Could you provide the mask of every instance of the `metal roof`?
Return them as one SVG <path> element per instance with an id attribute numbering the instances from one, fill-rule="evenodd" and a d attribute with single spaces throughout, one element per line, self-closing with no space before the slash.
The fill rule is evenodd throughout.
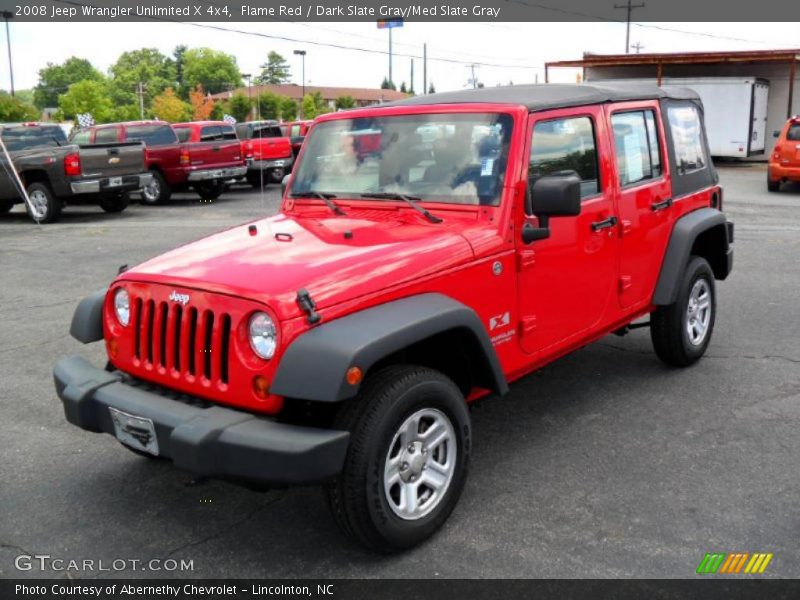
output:
<path id="1" fill-rule="evenodd" d="M 768 62 L 788 62 L 800 60 L 800 49 L 783 49 L 777 50 L 720 51 L 710 52 L 664 53 L 620 54 L 599 55 L 586 53 L 582 59 L 557 61 L 546 63 L 546 67 L 580 67 L 603 66 L 642 65 L 667 64 L 707 64 L 743 62 L 747 63 Z"/>
<path id="2" fill-rule="evenodd" d="M 391 106 L 479 103 L 495 103 L 525 106 L 532 111 L 615 102 L 669 98 L 699 100 L 698 95 L 691 89 L 679 87 L 658 87 L 653 85 L 632 83 L 604 84 L 600 85 L 588 84 L 546 84 L 507 86 L 472 89 L 418 96 L 382 105 Z"/>

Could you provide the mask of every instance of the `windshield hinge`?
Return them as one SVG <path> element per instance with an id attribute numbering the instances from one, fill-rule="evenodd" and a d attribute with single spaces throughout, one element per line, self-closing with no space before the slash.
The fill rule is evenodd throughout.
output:
<path id="1" fill-rule="evenodd" d="M 321 319 L 321 315 L 315 311 L 316 305 L 309 293 L 306 289 L 302 288 L 297 293 L 296 301 L 301 309 L 308 314 L 307 322 L 312 325 L 317 324 Z"/>

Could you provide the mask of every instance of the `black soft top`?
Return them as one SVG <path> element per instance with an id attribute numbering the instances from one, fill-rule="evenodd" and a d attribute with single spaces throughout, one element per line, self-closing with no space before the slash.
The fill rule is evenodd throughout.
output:
<path id="1" fill-rule="evenodd" d="M 467 103 L 497 103 L 526 106 L 531 112 L 558 108 L 627 101 L 661 99 L 691 100 L 699 103 L 700 99 L 696 92 L 688 88 L 675 86 L 659 87 L 654 85 L 625 83 L 605 83 L 601 85 L 587 84 L 545 84 L 490 87 L 417 96 L 385 104 L 381 106 L 452 104 Z"/>

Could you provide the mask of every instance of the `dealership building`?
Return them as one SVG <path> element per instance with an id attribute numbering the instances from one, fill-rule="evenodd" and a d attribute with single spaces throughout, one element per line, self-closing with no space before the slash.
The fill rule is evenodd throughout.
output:
<path id="1" fill-rule="evenodd" d="M 660 85 L 675 85 L 696 86 L 705 106 L 710 142 L 714 135 L 739 148 L 721 155 L 761 160 L 765 160 L 774 145 L 776 136 L 789 116 L 800 114 L 800 89 L 798 85 L 800 49 L 724 52 L 664 53 L 608 55 L 586 54 L 579 60 L 567 60 L 545 63 L 545 81 L 555 68 L 581 68 L 583 73 L 582 81 L 595 83 L 613 80 L 651 82 Z M 751 85 L 752 93 L 747 100 L 736 95 L 747 85 Z M 738 110 L 747 112 L 739 118 L 734 112 Z M 719 124 L 716 128 L 709 122 L 716 119 Z M 741 127 L 745 127 L 746 133 L 739 132 Z"/>

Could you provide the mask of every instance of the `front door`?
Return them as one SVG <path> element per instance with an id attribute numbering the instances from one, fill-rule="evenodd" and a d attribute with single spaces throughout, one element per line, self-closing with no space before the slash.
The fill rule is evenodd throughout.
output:
<path id="1" fill-rule="evenodd" d="M 529 127 L 530 150 L 528 164 L 529 187 L 541 176 L 573 171 L 581 178 L 582 213 L 575 217 L 556 217 L 549 219 L 550 237 L 527 245 L 518 241 L 518 261 L 522 349 L 528 353 L 555 354 L 597 327 L 614 295 L 616 274 L 617 217 L 614 212 L 613 189 L 609 181 L 613 168 L 610 160 L 603 111 L 598 107 L 583 107 L 532 115 Z M 524 219 L 537 226 L 535 215 L 525 215 Z"/>

